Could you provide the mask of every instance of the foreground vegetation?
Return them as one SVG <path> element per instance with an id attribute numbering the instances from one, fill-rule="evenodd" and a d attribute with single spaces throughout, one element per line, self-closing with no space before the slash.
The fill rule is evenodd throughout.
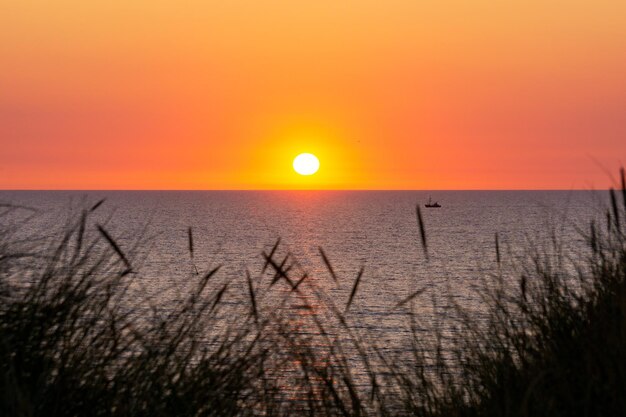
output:
<path id="1" fill-rule="evenodd" d="M 611 202 L 602 225 L 594 222 L 580 230 L 588 249 L 576 260 L 567 259 L 556 236 L 548 251 L 536 245 L 522 263 L 503 262 L 496 236 L 497 272 L 486 272 L 481 292 L 486 307 L 479 317 L 456 305 L 447 325 L 422 324 L 410 306 L 422 293 L 418 291 L 394 307 L 407 308 L 407 325 L 413 328 L 410 357 L 390 357 L 366 336 L 355 332 L 346 313 L 357 294 L 362 270 L 355 279 L 347 305 L 337 306 L 311 283 L 306 274 L 294 268 L 277 244 L 263 255 L 266 263 L 261 274 L 238 277 L 246 291 L 246 303 L 225 305 L 231 283 L 218 281 L 219 268 L 192 275 L 197 282 L 185 297 L 163 308 L 146 299 L 141 301 L 134 283 L 140 273 L 136 268 L 138 248 L 124 252 L 104 226 L 91 221 L 101 202 L 73 216 L 63 235 L 48 239 L 22 239 L 14 214 L 28 209 L 8 205 L 1 207 L 0 238 L 0 416 L 111 416 L 282 415 L 361 416 L 373 415 L 462 416 L 613 416 L 626 414 L 626 190 L 623 170 L 621 194 L 611 191 Z M 428 252 L 427 235 L 418 207 L 417 215 L 424 252 Z M 224 309 L 236 309 L 237 322 L 223 322 Z M 454 328 L 463 338 L 445 338 L 445 328 Z M 287 305 L 307 311 L 295 320 Z M 189 249 L 191 260 L 194 254 L 193 234 L 189 229 Z M 423 337 L 422 325 L 430 325 L 433 337 Z M 333 278 L 335 273 L 324 252 L 319 250 Z"/>

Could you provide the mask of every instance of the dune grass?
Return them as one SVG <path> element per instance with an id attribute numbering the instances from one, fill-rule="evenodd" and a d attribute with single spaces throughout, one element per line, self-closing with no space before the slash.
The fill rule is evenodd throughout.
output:
<path id="1" fill-rule="evenodd" d="M 549 250 L 531 246 L 526 261 L 508 263 L 495 234 L 496 272 L 485 271 L 480 294 L 485 306 L 479 317 L 455 304 L 447 323 L 425 323 L 410 306 L 424 294 L 420 289 L 389 309 L 405 308 L 407 325 L 413 330 L 407 357 L 392 357 L 377 347 L 371 338 L 355 331 L 349 320 L 364 269 L 355 276 L 346 305 L 335 305 L 281 249 L 280 241 L 263 254 L 263 271 L 240 277 L 248 302 L 225 307 L 232 283 L 218 280 L 219 267 L 199 272 L 194 262 L 194 231 L 188 229 L 189 251 L 195 284 L 186 296 L 164 309 L 138 296 L 133 284 L 140 272 L 138 247 L 125 252 L 105 225 L 91 221 L 102 201 L 74 215 L 62 234 L 51 238 L 20 239 L 14 230 L 20 226 L 11 215 L 26 208 L 7 205 L 0 207 L 0 415 L 13 416 L 295 416 L 406 416 L 614 416 L 626 413 L 626 190 L 623 169 L 621 191 L 613 191 L 603 224 L 580 225 L 587 249 L 578 259 L 566 260 L 556 235 Z M 417 225 L 425 258 L 428 254 L 427 227 L 417 207 Z M 320 247 L 320 254 L 334 280 L 339 280 L 328 255 Z M 233 309 L 239 320 L 223 324 L 223 309 Z M 445 332 L 452 327 L 460 337 L 450 338 Z M 433 330 L 425 339 L 423 326 Z M 294 307 L 303 313 L 293 318 Z"/>

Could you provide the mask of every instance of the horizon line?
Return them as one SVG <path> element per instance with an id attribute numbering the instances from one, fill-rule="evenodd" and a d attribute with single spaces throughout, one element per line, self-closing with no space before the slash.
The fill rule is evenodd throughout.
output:
<path id="1" fill-rule="evenodd" d="M 44 191 L 57 192 L 67 191 L 72 192 L 126 192 L 124 191 L 159 192 L 169 191 L 176 192 L 291 192 L 295 191 L 299 192 L 306 191 L 316 192 L 320 191 L 327 192 L 342 192 L 346 191 L 355 192 L 381 192 L 388 191 L 393 192 L 397 191 L 416 192 L 443 191 L 504 191 L 502 192 L 514 191 L 610 191 L 610 188 L 573 188 L 569 189 L 559 188 L 543 188 L 533 189 L 529 188 L 509 189 L 431 189 L 403 189 L 399 188 L 371 189 L 362 189 L 358 188 L 350 189 L 256 189 L 249 188 L 235 189 L 183 189 L 165 188 L 161 189 L 143 188 L 124 188 L 96 189 L 50 188 L 32 189 L 26 188 L 4 189 L 0 189 L 0 192 L 8 192 L 12 191 L 23 192 L 42 192 Z"/>

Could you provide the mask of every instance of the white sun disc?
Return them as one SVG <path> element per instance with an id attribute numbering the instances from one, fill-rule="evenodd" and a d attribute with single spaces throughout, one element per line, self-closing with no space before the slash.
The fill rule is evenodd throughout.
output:
<path id="1" fill-rule="evenodd" d="M 319 168 L 320 164 L 318 158 L 314 155 L 310 153 L 304 153 L 297 155 L 293 162 L 293 167 L 296 172 L 301 175 L 311 175 L 317 172 Z"/>

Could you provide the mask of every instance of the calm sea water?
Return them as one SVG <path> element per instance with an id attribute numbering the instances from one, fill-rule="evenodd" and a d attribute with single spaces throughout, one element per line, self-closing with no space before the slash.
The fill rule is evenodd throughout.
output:
<path id="1" fill-rule="evenodd" d="M 339 306 L 343 306 L 359 269 L 364 266 L 364 275 L 350 314 L 383 343 L 396 341 L 405 328 L 400 322 L 402 313 L 392 307 L 417 289 L 427 288 L 417 303 L 430 304 L 433 297 L 444 293 L 453 295 L 458 303 L 469 308 L 481 305 L 474 290 L 488 270 L 496 266 L 494 236 L 497 231 L 504 257 L 519 257 L 530 241 L 544 241 L 553 229 L 566 238 L 569 252 L 576 253 L 582 244 L 582 238 L 574 226 L 584 227 L 597 213 L 607 193 L 586 191 L 305 191 L 273 191 L 251 192 L 217 191 L 57 191 L 0 191 L 0 201 L 38 208 L 38 214 L 22 227 L 26 233 L 48 234 L 64 225 L 71 213 L 104 198 L 105 202 L 95 213 L 93 222 L 103 223 L 125 251 L 132 251 L 138 241 L 140 249 L 135 260 L 142 272 L 137 284 L 145 293 L 158 298 L 169 292 L 182 291 L 196 268 L 202 272 L 222 264 L 217 283 L 232 281 L 226 302 L 237 303 L 245 299 L 245 269 L 249 270 L 261 286 L 262 251 L 269 252 L 277 239 L 281 239 L 277 260 L 289 253 L 291 262 L 295 261 L 294 276 L 307 271 L 313 284 L 324 291 Z M 429 261 L 422 251 L 416 217 L 416 204 L 421 204 L 427 236 Z M 319 253 L 320 246 L 324 249 L 338 277 L 337 284 L 331 277 Z M 189 257 L 187 227 L 193 227 L 195 252 L 193 263 Z M 440 202 L 441 208 L 428 210 L 422 206 L 430 197 Z"/>

